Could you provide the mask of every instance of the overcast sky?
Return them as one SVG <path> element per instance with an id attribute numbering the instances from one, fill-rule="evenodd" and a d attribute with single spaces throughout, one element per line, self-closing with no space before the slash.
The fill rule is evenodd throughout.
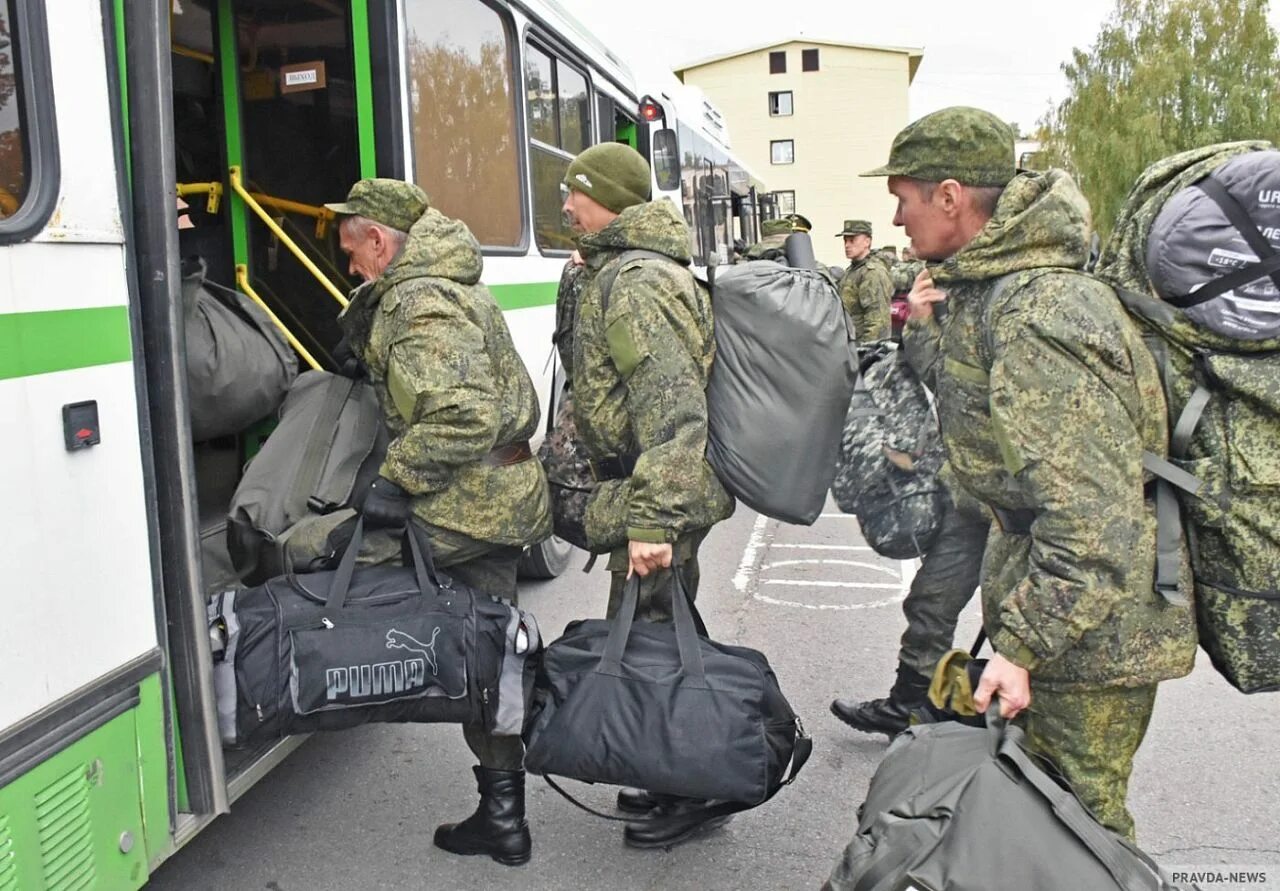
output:
<path id="1" fill-rule="evenodd" d="M 913 119 L 938 108 L 959 104 L 980 106 L 1030 131 L 1052 102 L 1065 97 L 1066 83 L 1059 68 L 1075 47 L 1088 48 L 1114 7 L 1114 0 L 1021 0 L 897 0 L 870 3 L 863 0 L 660 0 L 559 0 L 610 47 L 616 47 L 638 73 L 644 69 L 636 60 L 645 59 L 669 69 L 699 58 L 796 36 L 923 48 L 923 60 L 910 91 L 910 115 Z M 832 109 L 833 124 L 846 127 L 856 122 L 856 109 Z M 1280 27 L 1280 4 L 1274 4 L 1270 16 L 1273 27 Z"/>

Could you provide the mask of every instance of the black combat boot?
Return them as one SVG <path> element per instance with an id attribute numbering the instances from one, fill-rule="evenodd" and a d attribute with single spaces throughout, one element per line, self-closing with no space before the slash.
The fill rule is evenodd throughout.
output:
<path id="1" fill-rule="evenodd" d="M 656 795 L 649 793 L 656 802 L 656 806 L 650 813 L 650 821 L 628 823 L 624 830 L 624 842 L 629 846 L 639 848 L 669 848 L 714 830 L 729 822 L 733 815 L 709 817 L 701 812 L 708 804 L 707 800 L 668 795 Z"/>
<path id="2" fill-rule="evenodd" d="M 907 728 L 912 709 L 927 705 L 928 678 L 916 671 L 900 664 L 897 679 L 888 697 L 862 702 L 844 699 L 834 700 L 831 705 L 831 712 L 842 721 L 857 730 L 868 733 L 883 733 L 891 738 Z"/>
<path id="3" fill-rule="evenodd" d="M 659 801 L 657 797 L 645 790 L 631 787 L 622 787 L 617 794 L 616 803 L 617 809 L 626 813 L 639 814 L 649 813 L 659 805 Z"/>
<path id="4" fill-rule="evenodd" d="M 475 813 L 460 823 L 440 825 L 434 833 L 434 845 L 455 854 L 468 855 L 484 854 L 505 865 L 519 865 L 529 862 L 531 855 L 531 837 L 525 815 L 525 774 L 523 770 L 499 770 L 478 766 L 474 769 L 480 794 L 480 801 Z"/>

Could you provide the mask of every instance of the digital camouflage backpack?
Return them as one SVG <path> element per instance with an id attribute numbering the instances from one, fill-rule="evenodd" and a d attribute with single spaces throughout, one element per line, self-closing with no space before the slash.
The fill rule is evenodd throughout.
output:
<path id="1" fill-rule="evenodd" d="M 1175 155 L 1153 164 L 1139 177 L 1119 214 L 1113 235 L 1103 251 L 1095 273 L 1113 286 L 1142 329 L 1161 371 L 1170 411 L 1170 467 L 1147 467 L 1157 475 L 1158 546 L 1157 587 L 1167 594 L 1176 586 L 1178 556 L 1184 540 L 1192 556 L 1199 641 L 1221 673 L 1245 693 L 1280 689 L 1280 337 L 1235 339 L 1197 321 L 1187 309 L 1280 272 L 1280 255 L 1240 205 L 1280 201 L 1280 163 L 1275 164 L 1273 188 L 1234 198 L 1215 175 L 1231 158 L 1274 148 L 1260 141 L 1213 145 Z M 1223 236 L 1221 226 L 1211 229 L 1161 233 L 1158 237 L 1204 238 L 1199 250 L 1186 252 L 1188 265 L 1216 266 L 1216 278 L 1186 294 L 1157 293 L 1148 266 L 1153 226 L 1167 203 L 1192 186 L 1212 195 L 1236 231 Z M 1189 278 L 1175 275 L 1164 256 L 1161 281 Z"/>
<path id="2" fill-rule="evenodd" d="M 867 543 L 881 556 L 897 559 L 917 558 L 928 551 L 939 529 L 947 495 L 938 477 L 944 458 L 939 425 L 928 390 L 910 368 L 901 350 L 891 341 L 879 341 L 860 349 L 862 370 L 846 415 L 837 470 L 831 491 L 841 511 L 856 515 Z"/>

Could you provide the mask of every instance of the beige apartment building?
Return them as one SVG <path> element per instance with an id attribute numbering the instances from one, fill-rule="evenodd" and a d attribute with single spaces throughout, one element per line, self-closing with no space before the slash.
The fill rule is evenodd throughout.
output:
<path id="1" fill-rule="evenodd" d="M 803 213 L 814 225 L 813 237 L 818 258 L 831 265 L 844 265 L 842 241 L 834 237 L 845 218 L 862 218 L 872 221 L 875 246 L 907 243 L 901 230 L 892 226 L 894 203 L 882 179 L 860 179 L 857 173 L 884 164 L 894 135 L 908 123 L 908 88 L 922 60 L 923 49 L 868 45 L 800 37 L 690 62 L 674 72 L 685 83 L 700 88 L 724 115 L 734 151 L 778 197 L 782 210 Z"/>

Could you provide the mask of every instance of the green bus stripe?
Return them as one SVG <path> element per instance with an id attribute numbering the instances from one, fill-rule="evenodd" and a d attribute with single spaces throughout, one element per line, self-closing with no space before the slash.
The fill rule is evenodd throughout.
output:
<path id="1" fill-rule="evenodd" d="M 127 361 L 133 358 L 127 306 L 112 306 L 86 309 L 6 314 L 0 314 L 0 380 Z"/>
<path id="2" fill-rule="evenodd" d="M 555 304 L 558 287 L 558 282 L 539 282 L 488 286 L 500 308 L 505 311 L 551 305 Z"/>
<path id="3" fill-rule="evenodd" d="M 366 0 L 353 0 L 351 8 L 352 35 L 354 52 L 355 80 L 358 138 L 361 178 L 377 177 L 375 143 L 372 78 L 372 66 L 370 57 L 368 8 Z"/>

